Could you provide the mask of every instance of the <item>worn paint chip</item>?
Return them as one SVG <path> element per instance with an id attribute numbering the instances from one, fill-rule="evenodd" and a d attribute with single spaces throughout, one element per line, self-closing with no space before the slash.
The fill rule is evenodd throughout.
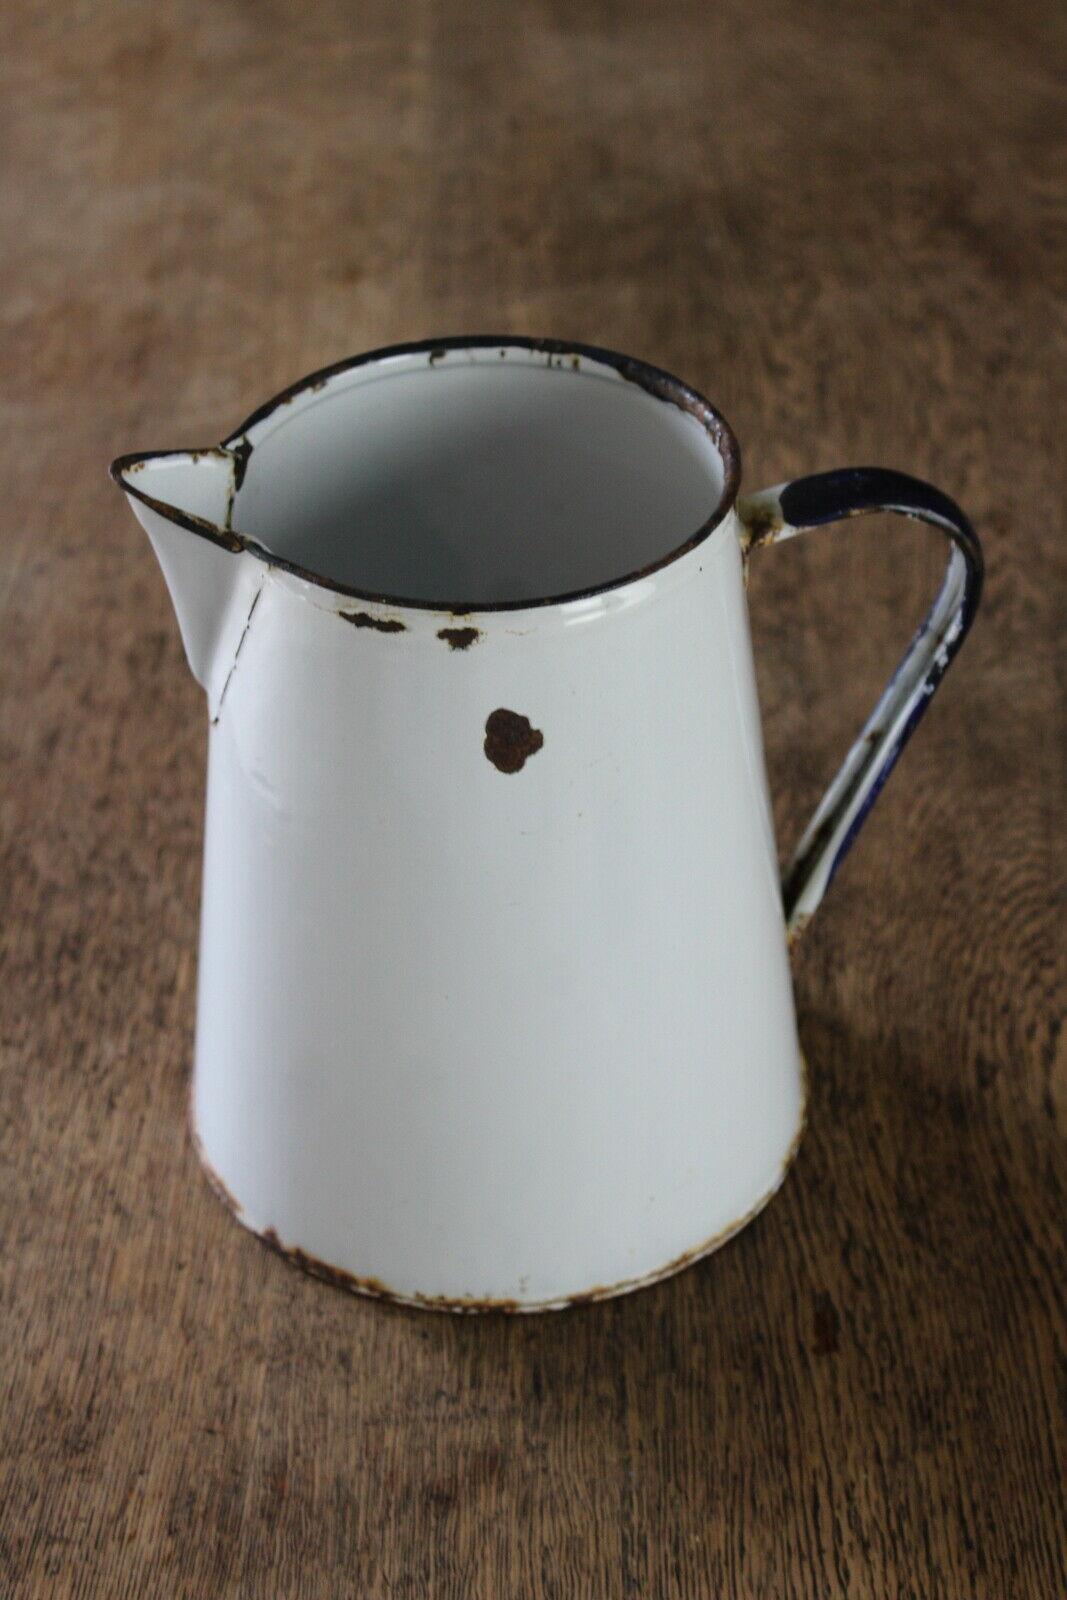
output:
<path id="1" fill-rule="evenodd" d="M 368 628 L 385 633 L 398 633 L 407 629 L 407 625 L 399 619 L 376 617 L 364 611 L 358 612 L 343 612 L 339 613 L 343 619 L 358 628 Z"/>
<path id="2" fill-rule="evenodd" d="M 452 650 L 467 650 L 481 635 L 481 630 L 473 626 L 448 627 L 438 630 L 437 637 L 442 640 L 447 642 Z"/>
<path id="3" fill-rule="evenodd" d="M 492 711 L 486 722 L 484 746 L 485 755 L 500 772 L 515 773 L 521 770 L 528 758 L 542 748 L 544 741 L 543 733 L 532 726 L 528 717 L 503 708 Z"/>

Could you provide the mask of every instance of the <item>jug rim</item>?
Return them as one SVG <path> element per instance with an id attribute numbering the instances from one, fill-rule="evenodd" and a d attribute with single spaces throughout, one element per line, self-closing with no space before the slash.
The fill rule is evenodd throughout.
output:
<path id="1" fill-rule="evenodd" d="M 557 606 L 617 591 L 662 571 L 704 543 L 726 519 L 737 500 L 741 478 L 740 446 L 728 420 L 704 395 L 664 368 L 603 346 L 576 341 L 505 333 L 449 336 L 394 343 L 351 356 L 308 373 L 257 406 L 220 444 L 182 449 L 131 452 L 115 457 L 108 473 L 123 490 L 171 522 L 233 553 L 247 552 L 261 562 L 339 596 L 417 611 L 454 614 L 517 612 Z M 337 376 L 393 358 L 424 355 L 431 364 L 452 352 L 493 348 L 521 350 L 546 355 L 550 364 L 574 356 L 610 368 L 660 402 L 672 404 L 694 418 L 703 428 L 723 464 L 723 485 L 713 509 L 692 534 L 652 561 L 605 581 L 555 594 L 515 600 L 417 599 L 332 580 L 322 573 L 270 551 L 255 538 L 231 527 L 233 504 L 256 444 L 248 437 L 282 407 L 307 394 L 316 394 Z M 233 484 L 223 525 L 158 499 L 130 480 L 127 474 L 150 462 L 179 457 L 196 458 L 221 457 L 233 466 Z"/>

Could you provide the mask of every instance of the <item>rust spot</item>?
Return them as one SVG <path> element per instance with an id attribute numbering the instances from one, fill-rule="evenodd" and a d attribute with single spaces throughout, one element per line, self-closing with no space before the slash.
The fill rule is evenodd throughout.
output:
<path id="1" fill-rule="evenodd" d="M 528 718 L 505 708 L 499 708 L 491 713 L 486 722 L 484 748 L 486 756 L 502 773 L 515 773 L 521 770 L 528 758 L 542 748 L 544 741 L 542 732 L 532 726 Z"/>
<path id="2" fill-rule="evenodd" d="M 451 650 L 467 650 L 481 635 L 481 630 L 473 626 L 443 628 L 437 631 L 437 638 L 447 641 Z"/>
<path id="3" fill-rule="evenodd" d="M 240 489 L 244 480 L 253 447 L 244 435 L 239 442 L 229 450 L 234 462 L 233 485 L 235 493 Z"/>
<path id="4" fill-rule="evenodd" d="M 840 1318 L 836 1308 L 829 1294 L 824 1291 L 816 1294 L 813 1315 L 814 1335 L 812 1350 L 818 1356 L 835 1355 L 839 1348 Z"/>
<path id="5" fill-rule="evenodd" d="M 447 349 L 438 347 L 430 350 L 428 354 L 428 365 L 431 367 L 446 357 L 447 353 Z"/>
<path id="6" fill-rule="evenodd" d="M 569 1307 L 576 1307 L 594 1303 L 598 1300 L 610 1295 L 612 1291 L 609 1286 L 597 1286 L 569 1297 L 566 1302 Z"/>
<path id="7" fill-rule="evenodd" d="M 236 495 L 244 480 L 248 462 L 253 448 L 247 438 L 243 436 L 238 443 L 227 451 L 232 463 L 232 477 L 226 503 L 223 528 L 225 532 L 233 536 L 232 520 Z"/>
<path id="8" fill-rule="evenodd" d="M 391 1297 L 391 1291 L 381 1280 L 373 1276 L 358 1277 L 313 1257 L 299 1247 L 286 1245 L 273 1227 L 268 1227 L 259 1236 L 271 1249 L 293 1264 L 318 1279 L 349 1290 L 356 1289 L 385 1298 Z"/>
<path id="9" fill-rule="evenodd" d="M 757 505 L 745 510 L 743 519 L 747 537 L 747 547 L 750 549 L 772 539 L 784 526 L 783 518 L 767 506 Z"/>
<path id="10" fill-rule="evenodd" d="M 368 628 L 385 633 L 398 633 L 407 629 L 407 625 L 400 619 L 376 617 L 364 611 L 357 612 L 344 612 L 338 613 L 343 619 L 358 628 Z"/>
<path id="11" fill-rule="evenodd" d="M 187 455 L 188 451 L 158 452 L 152 457 L 136 462 L 127 457 L 118 457 L 111 465 L 111 476 L 118 484 L 165 519 L 198 534 L 221 547 L 236 553 L 246 548 L 246 542 L 226 526 L 222 528 L 193 512 L 184 512 L 124 480 L 130 475 L 148 466 L 152 460 L 162 459 L 164 455 Z"/>

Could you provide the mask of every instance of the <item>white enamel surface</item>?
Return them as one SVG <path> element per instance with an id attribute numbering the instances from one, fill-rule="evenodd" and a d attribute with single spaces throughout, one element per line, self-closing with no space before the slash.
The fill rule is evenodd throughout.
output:
<path id="1" fill-rule="evenodd" d="M 263 582 L 264 565 L 249 554 L 228 552 L 174 524 L 151 507 L 131 497 L 130 504 L 150 539 L 172 594 L 187 658 L 196 680 L 206 689 L 209 717 L 215 717 L 247 624 L 250 607 Z"/>
<path id="2" fill-rule="evenodd" d="M 358 629 L 268 574 L 211 737 L 195 1098 L 195 1120 L 206 1155 L 254 1227 L 403 1294 L 548 1300 L 647 1274 L 738 1220 L 775 1184 L 799 1120 L 799 1074 L 777 876 L 768 820 L 736 544 L 729 534 L 625 608 L 473 618 L 486 632 L 465 652 L 436 638 L 437 617 L 410 614 L 404 634 Z M 527 716 L 545 739 L 519 773 L 500 773 L 483 752 L 486 716 L 501 705 Z"/>
<path id="3" fill-rule="evenodd" d="M 237 566 L 233 553 L 191 534 L 131 494 L 129 503 L 150 537 L 173 600 L 187 657 L 197 681 L 208 687 L 213 665 L 225 658 L 227 651 L 226 615 L 239 583 Z M 167 505 L 224 527 L 232 491 L 233 463 L 220 452 L 166 455 L 140 463 L 126 474 L 130 485 Z"/>
<path id="4" fill-rule="evenodd" d="M 744 597 L 739 528 L 732 513 L 705 542 L 650 576 L 583 601 L 466 616 L 349 600 L 246 555 L 224 553 L 140 507 L 172 584 L 176 570 L 168 539 L 183 541 L 212 575 L 176 598 L 180 612 L 206 606 L 218 653 L 202 674 L 212 703 L 193 1117 L 203 1153 L 251 1228 L 403 1297 L 516 1301 L 530 1307 L 649 1278 L 738 1224 L 776 1188 L 802 1121 L 802 1082 Z M 518 772 L 500 772 L 483 751 L 487 716 L 502 707 L 529 718 L 544 740 Z M 470 648 L 452 650 L 437 630 L 461 625 L 480 630 Z M 404 622 L 403 632 L 353 626 L 344 611 Z"/>

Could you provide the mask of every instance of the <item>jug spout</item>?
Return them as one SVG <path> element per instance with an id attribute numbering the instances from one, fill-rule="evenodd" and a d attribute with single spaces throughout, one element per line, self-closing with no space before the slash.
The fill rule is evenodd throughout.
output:
<path id="1" fill-rule="evenodd" d="M 112 463 L 111 476 L 124 490 L 133 511 L 149 536 L 171 595 L 189 665 L 195 678 L 206 689 L 212 716 L 230 665 L 231 634 L 238 639 L 265 571 L 261 563 L 245 551 L 244 543 L 231 529 L 232 508 L 245 463 L 241 449 L 218 448 L 124 456 Z"/>

